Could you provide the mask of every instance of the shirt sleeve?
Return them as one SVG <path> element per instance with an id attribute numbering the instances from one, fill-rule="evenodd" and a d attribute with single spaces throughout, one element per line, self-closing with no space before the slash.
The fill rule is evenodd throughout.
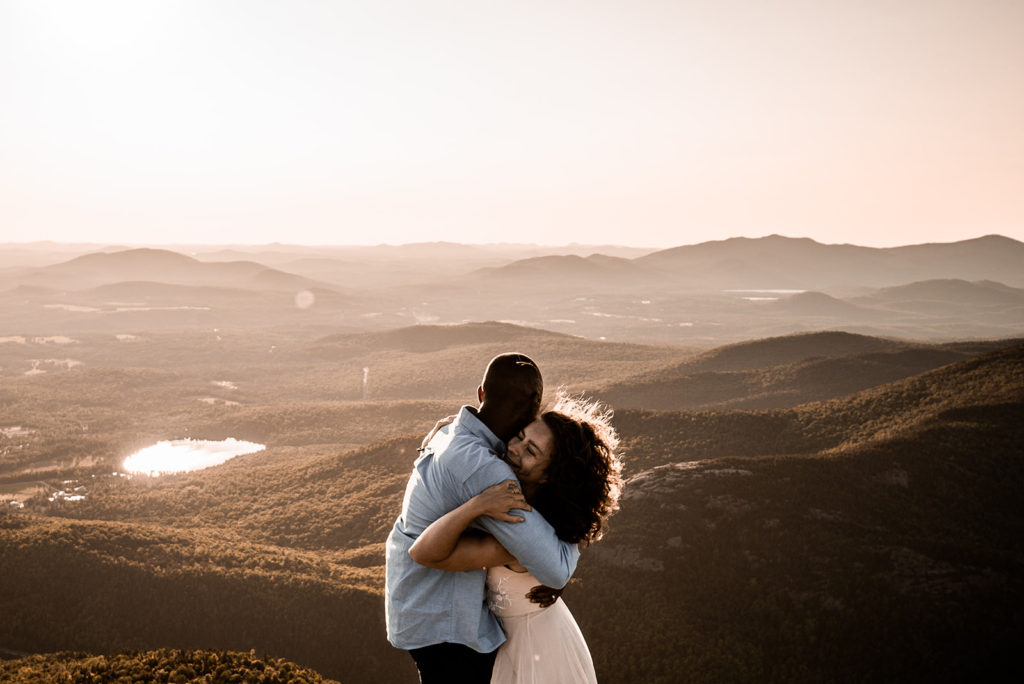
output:
<path id="1" fill-rule="evenodd" d="M 536 511 L 515 510 L 515 514 L 524 517 L 526 521 L 519 523 L 511 523 L 484 516 L 476 520 L 480 527 L 492 535 L 542 584 L 555 588 L 563 588 L 575 572 L 579 554 L 578 546 L 559 539 L 551 525 Z M 511 479 L 516 479 L 510 467 L 496 458 L 491 457 L 488 461 L 480 464 L 463 484 L 466 501 L 487 488 Z"/>

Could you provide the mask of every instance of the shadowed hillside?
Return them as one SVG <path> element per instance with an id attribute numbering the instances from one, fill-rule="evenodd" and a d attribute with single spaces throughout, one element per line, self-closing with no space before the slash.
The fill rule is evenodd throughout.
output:
<path id="1" fill-rule="evenodd" d="M 751 455 L 766 456 L 784 456 L 798 454 L 832 453 L 891 436 L 927 420 L 935 420 L 945 412 L 962 405 L 1000 405 L 1018 403 L 1024 393 L 1024 365 L 1020 361 L 1024 346 L 1017 345 L 844 397 L 783 409 L 763 411 L 667 411 L 625 410 L 616 412 L 616 425 L 624 436 L 630 457 L 626 464 L 632 474 L 655 466 L 678 461 Z"/>
<path id="2" fill-rule="evenodd" d="M 815 459 L 729 460 L 654 470 L 632 481 L 621 513 L 607 539 L 583 559 L 581 587 L 569 600 L 589 640 L 609 646 L 595 649 L 600 673 L 622 674 L 624 661 L 641 681 L 1011 681 L 1020 676 L 1016 638 L 1024 589 L 1020 581 L 1022 525 L 1019 516 L 1007 516 L 1019 499 L 1021 431 L 1013 421 L 1021 406 L 1006 410 L 956 414 L 963 424 L 951 430 L 936 426 L 909 439 L 889 441 L 871 450 L 849 451 L 836 462 Z M 978 459 L 967 444 L 980 441 L 987 453 Z"/>
<path id="3" fill-rule="evenodd" d="M 583 555 L 577 582 L 565 593 L 595 655 L 599 677 L 606 681 L 953 681 L 981 671 L 984 679 L 1011 679 L 1018 671 L 1013 633 L 1021 618 L 1024 521 L 1015 513 L 1023 474 L 1021 410 L 1024 406 L 1024 346 L 1014 346 L 842 398 L 778 411 L 655 412 L 626 410 L 617 414 L 631 479 L 607 537 Z M 271 464 L 240 458 L 216 469 L 151 482 L 112 480 L 79 505 L 59 504 L 50 514 L 112 520 L 64 522 L 22 516 L 6 516 L 5 553 L 16 581 L 35 588 L 32 614 L 20 602 L 0 607 L 37 621 L 72 598 L 39 591 L 38 577 L 25 574 L 27 554 L 61 559 L 27 565 L 52 568 L 52 581 L 63 582 L 63 568 L 82 566 L 98 601 L 114 590 L 107 579 L 134 567 L 139 587 L 177 577 L 229 587 L 217 594 L 232 603 L 240 591 L 270 593 L 242 597 L 254 602 L 333 601 L 338 586 L 370 586 L 377 598 L 343 604 L 347 621 L 381 626 L 382 541 L 394 519 L 419 437 L 409 435 L 343 454 L 290 452 Z M 285 644 L 271 648 L 283 636 L 259 631 L 260 619 L 247 613 L 252 638 L 239 644 L 230 630 L 218 634 L 215 648 L 260 649 L 295 660 L 346 682 L 368 669 L 374 645 L 364 641 L 343 678 L 336 662 Z M 118 628 L 96 614 L 89 618 L 97 641 L 72 647 L 95 651 L 189 644 L 170 640 L 175 622 L 150 627 L 146 643 L 120 641 Z M 140 607 L 114 600 L 116 624 L 142 619 L 152 598 L 140 598 Z M 385 668 L 409 666 L 403 653 L 383 648 Z M 316 610 L 313 623 L 333 626 L 334 611 Z M 39 647 L 26 637 L 9 645 L 22 651 Z M 259 581 L 231 584 L 255 572 Z M 200 560 L 192 549 L 213 545 Z"/>
<path id="4" fill-rule="evenodd" d="M 453 326 L 424 325 L 379 332 L 329 336 L 312 343 L 308 352 L 319 360 L 332 362 L 337 373 L 352 380 L 361 379 L 363 369 L 368 368 L 368 397 L 376 399 L 398 398 L 415 399 L 454 397 L 461 401 L 472 401 L 487 362 L 497 354 L 510 351 L 525 352 L 541 366 L 547 388 L 567 385 L 577 388 L 592 387 L 609 377 L 622 378 L 635 370 L 647 370 L 663 366 L 667 360 L 677 361 L 692 355 L 691 348 L 602 342 L 510 324 L 491 321 Z M 352 393 L 345 398 L 359 398 L 358 384 L 349 384 Z"/>
<path id="5" fill-rule="evenodd" d="M 678 365 L 676 372 L 687 371 L 730 371 L 760 368 L 805 360 L 817 356 L 836 356 L 849 354 L 893 351 L 906 348 L 907 342 L 884 339 L 836 331 L 827 331 L 770 338 L 722 346 Z"/>
<path id="6" fill-rule="evenodd" d="M 104 522 L 73 522 L 0 513 L 0 573 L 4 578 L 3 607 L 5 618 L 0 627 L 0 642 L 13 651 L 81 650 L 96 653 L 156 647 L 224 649 L 247 652 L 252 649 L 301 662 L 346 682 L 397 681 L 409 676 L 411 665 L 397 658 L 385 638 L 380 612 L 379 574 L 346 565 L 333 554 L 309 554 L 286 548 L 245 543 L 236 538 L 145 525 Z"/>
<path id="7" fill-rule="evenodd" d="M 317 672 L 280 658 L 261 657 L 235 652 L 200 650 L 185 651 L 168 649 L 156 651 L 128 652 L 107 656 L 70 652 L 31 656 L 11 662 L 0 662 L 0 678 L 14 684 L 26 684 L 44 681 L 138 681 L 169 682 L 212 681 L 243 681 L 249 684 L 330 683 Z"/>
<path id="8" fill-rule="evenodd" d="M 421 325 L 371 333 L 331 335 L 317 341 L 314 352 L 319 356 L 335 359 L 376 350 L 392 350 L 419 353 L 433 352 L 452 347 L 481 344 L 501 344 L 514 347 L 518 341 L 534 338 L 547 338 L 569 340 L 571 336 L 504 323 L 491 321 L 479 323 L 468 323 L 456 326 Z"/>
<path id="9" fill-rule="evenodd" d="M 580 589 L 568 598 L 590 643 L 594 644 L 599 676 L 654 682 L 701 681 L 1013 681 L 1023 674 L 1017 653 L 1024 595 L 1024 520 L 1019 514 L 1020 482 L 1024 481 L 1024 423 L 1024 347 L 1016 347 L 840 401 L 810 406 L 778 416 L 773 432 L 788 424 L 793 428 L 787 445 L 751 438 L 731 445 L 736 457 L 694 461 L 709 455 L 685 442 L 690 431 L 681 430 L 676 462 L 635 475 L 608 536 L 582 560 Z M 838 445 L 821 453 L 798 437 L 834 419 L 835 424 L 820 431 Z"/>
<path id="10" fill-rule="evenodd" d="M 687 361 L 612 384 L 600 389 L 598 393 L 608 403 L 621 409 L 640 407 L 659 410 L 685 410 L 723 408 L 762 409 L 781 408 L 839 397 L 924 372 L 1011 343 L 1007 341 L 972 348 L 918 344 L 840 333 L 813 333 L 738 344 L 716 349 Z"/>

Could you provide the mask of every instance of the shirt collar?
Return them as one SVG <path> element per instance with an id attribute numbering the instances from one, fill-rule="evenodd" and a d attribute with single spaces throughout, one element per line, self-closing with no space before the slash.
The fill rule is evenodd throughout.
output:
<path id="1" fill-rule="evenodd" d="M 468 405 L 464 405 L 456 417 L 454 424 L 455 428 L 463 430 L 474 436 L 478 437 L 484 440 L 492 451 L 499 454 L 505 452 L 506 448 L 505 443 L 492 432 L 490 428 L 483 423 L 478 417 L 476 409 Z"/>

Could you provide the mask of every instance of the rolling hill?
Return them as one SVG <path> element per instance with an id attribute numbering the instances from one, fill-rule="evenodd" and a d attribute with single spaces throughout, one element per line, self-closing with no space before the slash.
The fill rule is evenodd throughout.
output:
<path id="1" fill-rule="evenodd" d="M 897 286 L 908 282 L 939 278 L 988 279 L 1024 286 L 1024 244 L 997 234 L 953 243 L 916 245 L 893 248 L 873 248 L 850 245 L 825 245 L 810 239 L 773 235 L 760 238 L 736 238 L 675 247 L 636 257 L 612 259 L 598 255 L 585 258 L 573 255 L 553 255 L 526 259 L 471 274 L 476 278 L 529 289 L 538 287 L 538 282 L 548 282 L 555 287 L 626 288 L 632 290 L 684 289 L 714 291 L 742 288 L 818 290 Z"/>
<path id="2" fill-rule="evenodd" d="M 411 664 L 399 659 L 385 640 L 382 620 L 352 619 L 356 616 L 375 616 L 380 604 L 379 579 L 373 572 L 353 567 L 324 553 L 306 554 L 287 548 L 249 544 L 221 536 L 144 525 L 90 521 L 76 522 L 0 513 L 0 570 L 4 577 L 4 620 L 0 630 L 0 643 L 19 651 L 73 650 L 100 653 L 159 647 L 247 651 L 254 649 L 325 671 L 345 682 L 393 681 L 409 675 Z"/>
<path id="3" fill-rule="evenodd" d="M 879 318 L 879 312 L 870 309 L 820 292 L 800 292 L 780 300 L 775 307 L 797 316 L 821 316 L 851 320 L 869 320 Z"/>
<path id="4" fill-rule="evenodd" d="M 1024 434 L 1024 346 L 976 342 L 935 346 L 825 332 L 725 347 L 690 359 L 659 364 L 685 373 L 769 373 L 807 386 L 832 373 L 862 375 L 870 361 L 890 370 L 943 361 L 941 367 L 844 396 L 773 410 L 652 411 L 646 406 L 616 412 L 630 480 L 606 538 L 583 554 L 577 580 L 564 595 L 590 644 L 601 681 L 764 681 L 768 682 L 1014 680 L 1021 674 L 1016 642 L 1024 595 L 1024 519 L 1019 512 Z M 209 470 L 152 480 L 106 479 L 83 502 L 29 505 L 26 513 L 0 513 L 0 572 L 15 590 L 0 597 L 0 611 L 12 616 L 0 643 L 20 651 L 78 648 L 97 653 L 161 647 L 255 649 L 305 665 L 344 682 L 412 677 L 408 657 L 387 647 L 380 632 L 383 540 L 393 521 L 420 434 L 375 440 L 354 451 L 281 445 L 264 457 L 246 456 Z M 309 404 L 285 416 L 268 407 L 247 413 L 254 425 L 267 422 L 280 440 L 327 423 L 359 420 L 360 408 Z M 432 362 L 489 344 L 459 346 L 447 330 L 418 330 L 436 351 L 402 351 L 406 336 L 377 340 L 381 353 Z M 646 350 L 655 365 L 657 348 L 590 343 L 613 359 Z M 342 629 L 360 630 L 353 651 L 334 652 Z M 85 608 L 52 629 L 86 595 Z M 188 625 L 180 613 L 202 616 L 204 626 Z M 577 342 L 541 335 L 536 344 Z M 496 329 L 466 330 L 485 337 Z"/>
<path id="5" fill-rule="evenodd" d="M 1024 286 L 1024 243 L 998 235 L 992 235 L 952 243 L 913 245 L 894 248 L 872 248 L 849 245 L 825 245 L 806 238 L 791 238 L 773 235 L 761 238 L 735 238 L 667 249 L 637 258 L 636 262 L 659 269 L 695 274 L 707 273 L 710 266 L 732 260 L 767 269 L 781 283 L 787 281 L 803 289 L 818 290 L 852 286 L 883 287 L 936 278 L 989 279 Z M 708 284 L 727 288 L 736 286 L 716 281 Z M 769 288 L 783 286 L 764 282 L 756 287 Z"/>
<path id="6" fill-rule="evenodd" d="M 367 368 L 368 385 L 367 396 L 374 399 L 426 399 L 455 398 L 459 401 L 471 401 L 488 361 L 500 352 L 517 351 L 528 354 L 540 366 L 549 392 L 563 384 L 578 390 L 595 387 L 607 378 L 622 378 L 637 371 L 651 369 L 691 356 L 694 349 L 685 347 L 601 342 L 519 325 L 489 321 L 448 326 L 422 325 L 385 331 L 327 336 L 311 344 L 307 352 L 317 359 L 335 364 L 336 372 L 349 378 L 347 398 L 359 398 L 360 385 L 363 369 Z"/>
<path id="7" fill-rule="evenodd" d="M 911 376 L 988 351 L 995 345 L 1010 345 L 1009 340 L 967 349 L 941 345 L 928 345 L 843 333 L 828 332 L 786 336 L 724 346 L 696 356 L 681 363 L 652 371 L 601 387 L 596 392 L 613 407 L 663 410 L 687 410 L 720 408 L 770 409 L 835 398 Z"/>
<path id="8" fill-rule="evenodd" d="M 83 255 L 68 261 L 38 268 L 19 277 L 20 282 L 76 290 L 124 281 L 157 281 L 171 284 L 235 287 L 261 287 L 267 289 L 284 289 L 319 286 L 315 281 L 273 269 L 253 261 L 205 262 L 165 249 L 139 248 L 112 252 L 97 252 Z"/>
<path id="9" fill-rule="evenodd" d="M 880 289 L 871 295 L 855 299 L 857 303 L 897 309 L 941 311 L 943 307 L 952 313 L 961 307 L 998 307 L 1003 306 L 1024 307 L 1024 289 L 1010 287 L 990 280 L 971 282 L 959 279 L 936 279 Z"/>
<path id="10" fill-rule="evenodd" d="M 434 325 L 419 325 L 378 332 L 334 335 L 322 338 L 315 343 L 315 351 L 318 355 L 338 358 L 351 353 L 364 353 L 371 350 L 388 350 L 425 353 L 461 346 L 483 344 L 501 344 L 511 348 L 521 341 L 542 338 L 569 341 L 571 337 L 563 334 L 493 321 L 442 326 Z"/>
<path id="11" fill-rule="evenodd" d="M 626 258 L 595 254 L 586 257 L 575 255 L 554 255 L 533 257 L 516 261 L 506 265 L 481 269 L 471 274 L 473 285 L 485 287 L 491 292 L 500 293 L 501 288 L 513 287 L 519 291 L 544 293 L 569 289 L 575 292 L 606 290 L 623 287 L 643 286 L 650 282 L 650 275 L 632 261 Z"/>
<path id="12" fill-rule="evenodd" d="M 760 432 L 740 436 L 710 429 L 697 414 L 689 422 L 705 432 L 707 449 L 699 449 L 692 431 L 680 426 L 674 454 L 679 460 L 638 473 L 627 483 L 627 495 L 607 537 L 583 556 L 579 591 L 567 597 L 594 651 L 599 675 L 655 682 L 698 681 L 1013 681 L 1022 675 L 1017 649 L 1024 585 L 1020 571 L 1024 558 L 1024 523 L 1018 502 L 1024 473 L 1021 445 L 1024 434 L 1024 347 L 1017 346 L 847 398 L 762 417 Z M 647 439 L 672 439 L 652 424 Z M 723 436 L 731 445 L 712 444 Z M 789 428 L 787 439 L 773 437 Z"/>

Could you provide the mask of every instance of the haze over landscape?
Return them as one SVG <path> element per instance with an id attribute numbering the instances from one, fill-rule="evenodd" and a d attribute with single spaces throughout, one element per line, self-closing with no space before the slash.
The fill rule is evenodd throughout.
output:
<path id="1" fill-rule="evenodd" d="M 627 493 L 605 539 L 586 551 L 566 596 L 586 636 L 601 678 L 608 681 L 909 681 L 1019 675 L 1015 629 L 1022 615 L 1021 410 L 1024 406 L 1024 243 L 992 234 L 972 240 L 880 249 L 784 237 L 740 238 L 658 250 L 592 246 L 421 244 L 376 247 L 228 246 L 162 248 L 34 243 L 0 246 L 0 500 L 2 651 L 1 676 L 24 682 L 65 672 L 123 674 L 261 672 L 354 682 L 415 680 L 410 659 L 387 644 L 383 629 L 383 540 L 397 513 L 415 449 L 434 421 L 472 400 L 484 366 L 497 353 L 515 348 L 539 362 L 549 391 L 586 392 L 612 405 L 626 455 Z"/>
<path id="2" fill-rule="evenodd" d="M 498 352 L 526 352 L 542 369 L 548 401 L 560 390 L 602 400 L 614 410 L 627 483 L 605 537 L 584 551 L 564 598 L 579 622 L 601 682 L 854 682 L 1021 681 L 1020 636 L 1024 612 L 1024 130 L 1024 3 L 996 0 L 871 2 L 712 0 L 618 3 L 239 2 L 0 0 L 0 458 L 0 681 L 416 682 L 411 658 L 387 643 L 384 624 L 384 546 L 421 441 L 436 420 L 474 402 L 484 366 Z"/>

